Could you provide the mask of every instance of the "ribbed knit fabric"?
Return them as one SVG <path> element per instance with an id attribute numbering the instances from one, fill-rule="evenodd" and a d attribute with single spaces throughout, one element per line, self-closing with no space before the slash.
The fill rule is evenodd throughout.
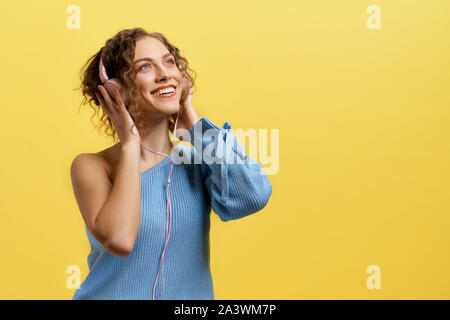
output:
<path id="1" fill-rule="evenodd" d="M 191 143 L 194 148 L 178 143 L 171 153 L 172 159 L 176 152 L 180 159 L 191 159 L 190 163 L 182 162 L 174 164 L 171 177 L 170 194 L 172 212 L 170 238 L 165 251 L 164 266 L 165 289 L 161 299 L 214 299 L 213 283 L 210 268 L 210 248 L 209 237 L 211 208 L 224 221 L 238 219 L 257 212 L 265 207 L 272 193 L 271 183 L 260 164 L 247 156 L 245 150 L 236 138 L 229 130 L 231 126 L 227 121 L 221 129 L 205 117 L 203 117 L 189 129 Z M 87 260 L 89 273 L 74 295 L 72 300 L 91 299 L 151 300 L 153 289 L 166 236 L 166 187 L 171 164 L 169 158 L 165 157 L 162 161 L 141 174 L 141 216 L 139 232 L 132 251 L 128 257 L 120 258 L 109 253 L 93 236 L 86 226 L 86 231 L 91 247 Z M 215 159 L 223 159 L 209 164 L 204 160 L 196 164 L 198 157 L 208 150 Z M 163 286 L 161 269 L 154 297 L 160 298 Z M 206 130 L 215 133 L 207 136 Z"/>

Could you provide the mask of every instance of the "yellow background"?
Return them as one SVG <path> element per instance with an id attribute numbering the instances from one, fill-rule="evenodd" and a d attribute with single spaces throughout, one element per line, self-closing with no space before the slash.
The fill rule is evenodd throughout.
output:
<path id="1" fill-rule="evenodd" d="M 450 179 L 449 125 L 450 117 L 450 1 L 377 0 L 317 1 L 244 1 L 240 0 L 214 1 L 21 1 L 1 2 L 1 111 L 0 222 L 1 228 L 0 299 L 71 299 L 75 290 L 66 287 L 68 265 L 80 265 L 82 281 L 88 273 L 87 256 L 90 248 L 70 182 L 70 165 L 76 154 L 99 151 L 110 146 L 112 141 L 96 132 L 90 120 L 91 110 L 87 107 L 77 114 L 80 102 L 79 71 L 83 63 L 120 29 L 138 27 L 161 32 L 180 49 L 198 75 L 193 104 L 200 116 L 206 115 L 220 127 L 227 120 L 235 128 L 280 129 L 279 173 L 269 176 L 274 190 L 269 203 L 261 212 L 239 220 L 224 223 L 213 213 L 211 223 L 211 263 L 216 299 L 450 299 L 450 207 L 449 203 Z M 69 30 L 66 25 L 68 5 L 77 4 L 81 10 L 81 29 Z M 370 15 L 365 10 L 373 3 L 381 8 L 381 30 L 369 30 L 365 24 Z M 369 290 L 366 285 L 369 265 L 379 265 L 381 273 L 381 289 Z"/>

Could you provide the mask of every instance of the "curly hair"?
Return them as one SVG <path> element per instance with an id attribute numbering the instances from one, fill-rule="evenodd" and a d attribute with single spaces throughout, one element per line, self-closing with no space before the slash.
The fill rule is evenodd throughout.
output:
<path id="1" fill-rule="evenodd" d="M 103 127 L 103 131 L 107 136 L 111 136 L 114 142 L 118 141 L 119 139 L 111 120 L 104 111 L 94 93 L 98 91 L 97 85 L 102 84 L 99 74 L 99 63 L 101 57 L 107 72 L 109 78 L 115 78 L 119 80 L 124 87 L 127 98 L 127 109 L 135 124 L 138 129 L 144 129 L 143 113 L 140 107 L 142 101 L 142 97 L 138 89 L 135 81 L 136 73 L 133 62 L 135 51 L 136 41 L 145 37 L 152 37 L 161 41 L 175 58 L 176 64 L 180 71 L 186 75 L 190 82 L 190 86 L 183 90 L 180 101 L 181 108 L 188 96 L 189 90 L 195 86 L 195 71 L 189 68 L 187 59 L 180 55 L 180 50 L 168 41 L 164 35 L 158 32 L 153 32 L 149 33 L 142 28 L 137 28 L 121 30 L 114 36 L 106 41 L 105 45 L 96 53 L 87 60 L 80 70 L 81 85 L 77 89 L 82 88 L 83 100 L 79 106 L 87 104 L 93 109 L 94 113 L 91 117 L 91 123 L 94 117 L 98 117 L 99 123 L 94 125 L 100 132 Z"/>

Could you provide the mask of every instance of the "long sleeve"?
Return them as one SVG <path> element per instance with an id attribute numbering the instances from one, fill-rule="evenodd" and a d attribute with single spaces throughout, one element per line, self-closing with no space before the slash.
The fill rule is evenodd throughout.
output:
<path id="1" fill-rule="evenodd" d="M 202 180 L 210 200 L 212 208 L 223 222 L 238 219 L 262 210 L 267 204 L 272 193 L 272 187 L 269 179 L 258 162 L 250 158 L 245 154 L 245 150 L 234 135 L 230 132 L 231 126 L 227 120 L 221 129 L 213 123 L 207 117 L 203 117 L 189 128 L 190 142 L 194 147 L 194 157 L 195 163 L 200 164 Z"/>

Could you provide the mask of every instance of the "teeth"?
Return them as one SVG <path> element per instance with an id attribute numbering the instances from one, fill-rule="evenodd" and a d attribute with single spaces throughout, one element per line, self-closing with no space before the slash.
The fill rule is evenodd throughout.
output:
<path id="1" fill-rule="evenodd" d="M 152 93 L 152 95 L 160 95 L 165 93 L 169 93 L 174 91 L 176 90 L 172 87 L 168 88 L 167 88 L 157 91 L 156 93 Z"/>

